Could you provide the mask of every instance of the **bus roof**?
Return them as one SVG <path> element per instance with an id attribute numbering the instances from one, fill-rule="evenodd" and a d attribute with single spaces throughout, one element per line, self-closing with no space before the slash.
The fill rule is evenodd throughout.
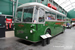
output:
<path id="1" fill-rule="evenodd" d="M 30 2 L 32 3 L 26 3 L 19 6 L 18 8 L 21 8 L 29 6 L 38 6 L 43 8 L 49 11 L 56 13 L 65 17 L 66 17 L 66 15 L 59 12 L 51 8 L 49 8 L 49 7 L 44 5 L 40 3 L 34 2 Z"/>

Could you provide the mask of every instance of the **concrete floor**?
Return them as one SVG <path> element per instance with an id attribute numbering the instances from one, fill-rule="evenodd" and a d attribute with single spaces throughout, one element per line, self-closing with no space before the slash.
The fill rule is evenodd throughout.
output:
<path id="1" fill-rule="evenodd" d="M 41 46 L 40 42 L 38 45 L 34 46 L 31 42 L 31 44 L 28 43 L 27 45 L 25 41 L 15 37 L 10 38 L 6 38 L 5 40 L 5 38 L 1 38 L 0 41 L 0 50 L 75 50 L 75 28 L 71 28 L 73 29 L 67 29 L 66 28 L 65 33 L 59 35 L 51 39 L 50 44 L 45 46 Z"/>

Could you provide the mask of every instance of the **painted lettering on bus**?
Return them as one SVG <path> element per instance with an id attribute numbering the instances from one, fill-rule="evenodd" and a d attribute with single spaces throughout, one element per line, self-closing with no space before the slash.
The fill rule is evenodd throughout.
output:
<path id="1" fill-rule="evenodd" d="M 17 25 L 20 27 L 24 27 L 25 26 L 21 24 Z"/>
<path id="2" fill-rule="evenodd" d="M 61 23 L 54 23 L 57 25 L 61 25 Z"/>

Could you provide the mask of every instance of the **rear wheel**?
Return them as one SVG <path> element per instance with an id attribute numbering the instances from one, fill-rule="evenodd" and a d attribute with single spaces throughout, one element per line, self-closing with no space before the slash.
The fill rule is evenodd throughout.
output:
<path id="1" fill-rule="evenodd" d="M 62 33 L 66 32 L 65 31 L 65 27 L 63 25 L 63 29 Z"/>

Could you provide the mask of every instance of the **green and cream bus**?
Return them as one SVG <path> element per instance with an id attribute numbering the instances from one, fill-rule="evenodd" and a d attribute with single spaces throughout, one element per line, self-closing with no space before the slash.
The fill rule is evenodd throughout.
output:
<path id="1" fill-rule="evenodd" d="M 52 37 L 62 32 L 64 32 L 65 29 L 63 25 L 65 22 L 64 20 L 63 22 L 63 17 L 65 17 L 67 16 L 61 13 L 46 6 L 40 3 L 34 2 L 32 3 L 27 3 L 22 5 L 17 8 L 17 13 L 15 19 L 15 36 L 19 38 L 24 39 L 31 42 L 36 42 L 41 41 L 41 40 L 40 36 L 43 35 L 44 35 L 48 34 Z M 61 20 L 57 20 L 60 16 Z"/>

